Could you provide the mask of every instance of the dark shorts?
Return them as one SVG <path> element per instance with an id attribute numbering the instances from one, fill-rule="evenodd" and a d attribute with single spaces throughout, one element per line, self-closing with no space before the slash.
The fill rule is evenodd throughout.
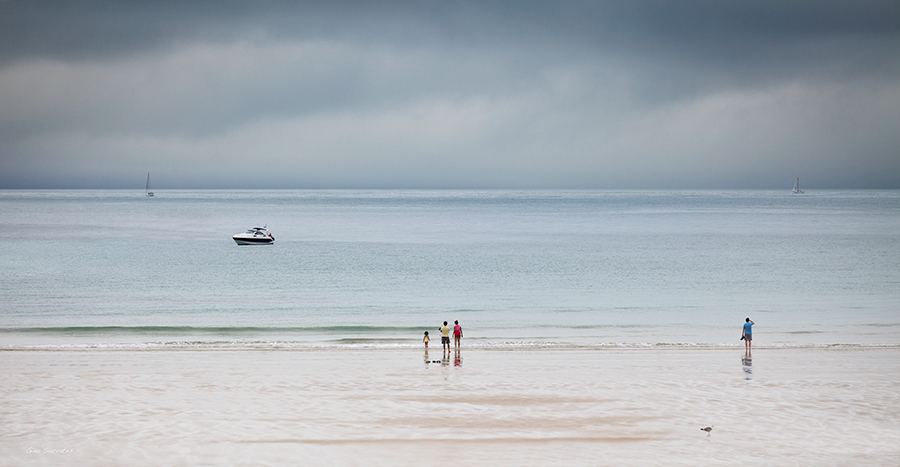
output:
<path id="1" fill-rule="evenodd" d="M 442 336 L 442 344 L 450 344 L 450 339 L 451 338 Z"/>
<path id="2" fill-rule="evenodd" d="M 747 341 L 752 341 L 752 334 L 744 334 L 744 339 Z"/>

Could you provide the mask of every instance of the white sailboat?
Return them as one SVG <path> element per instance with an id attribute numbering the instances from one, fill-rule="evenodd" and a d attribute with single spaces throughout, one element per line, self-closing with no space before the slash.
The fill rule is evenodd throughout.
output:
<path id="1" fill-rule="evenodd" d="M 799 189 L 799 177 L 797 177 L 793 189 L 793 193 L 798 194 L 802 194 L 805 192 Z"/>
<path id="2" fill-rule="evenodd" d="M 148 171 L 147 177 L 146 188 L 145 187 L 147 197 L 153 197 L 154 195 L 154 193 L 150 191 L 149 190 L 150 175 Z"/>

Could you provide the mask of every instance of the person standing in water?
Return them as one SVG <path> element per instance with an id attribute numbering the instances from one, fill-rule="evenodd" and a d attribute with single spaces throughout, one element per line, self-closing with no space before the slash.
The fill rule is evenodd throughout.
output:
<path id="1" fill-rule="evenodd" d="M 752 330 L 752 324 L 756 324 L 747 317 L 743 327 L 742 339 L 746 342 L 745 343 L 746 354 L 749 356 L 751 352 Z"/>
<path id="2" fill-rule="evenodd" d="M 427 350 L 430 339 L 428 331 L 425 331 L 424 334 L 423 340 L 425 348 L 426 348 Z"/>
<path id="3" fill-rule="evenodd" d="M 455 347 L 460 347 L 460 342 L 462 335 L 462 329 L 457 320 L 456 319 L 455 324 L 455 325 L 453 330 Z"/>
<path id="4" fill-rule="evenodd" d="M 443 326 L 439 329 L 441 333 L 442 337 L 442 346 L 445 351 L 450 351 L 450 329 L 447 321 L 443 321 Z"/>

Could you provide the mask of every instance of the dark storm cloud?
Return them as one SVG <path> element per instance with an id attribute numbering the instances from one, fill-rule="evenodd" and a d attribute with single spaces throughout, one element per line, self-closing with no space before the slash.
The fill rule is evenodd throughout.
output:
<path id="1" fill-rule="evenodd" d="M 566 51 L 570 54 L 588 53 L 594 48 L 622 53 L 736 63 L 765 61 L 771 54 L 790 55 L 801 64 L 819 59 L 854 58 L 854 64 L 868 64 L 870 68 L 896 71 L 897 63 L 884 63 L 884 53 L 896 48 L 900 26 L 900 3 L 892 1 L 711 1 L 498 2 L 187 2 L 50 2 L 8 0 L 0 3 L 0 66 L 31 58 L 78 60 L 114 58 L 190 42 L 225 42 L 244 37 L 266 40 L 307 39 L 325 36 L 351 40 L 396 43 L 447 43 L 478 48 L 495 44 Z M 858 49 L 859 40 L 875 49 Z M 787 60 L 773 65 L 790 66 Z"/>
<path id="2" fill-rule="evenodd" d="M 638 54 L 665 60 L 688 60 L 695 66 L 708 62 L 733 62 L 751 70 L 761 61 L 772 62 L 765 72 L 796 67 L 824 56 L 835 66 L 834 48 L 807 43 L 832 37 L 863 36 L 871 40 L 866 44 L 852 44 L 842 58 L 865 62 L 868 54 L 872 66 L 896 67 L 895 60 L 884 64 L 882 51 L 862 48 L 858 45 L 878 45 L 878 35 L 896 35 L 898 7 L 890 2 L 849 3 L 845 2 L 625 2 L 579 3 L 492 2 L 486 5 L 452 2 L 380 3 L 376 9 L 366 2 L 307 4 L 269 2 L 195 3 L 72 3 L 6 2 L 10 14 L 4 14 L 1 65 L 26 57 L 46 57 L 74 60 L 134 54 L 179 43 L 197 41 L 228 41 L 240 37 L 267 39 L 312 38 L 324 35 L 346 39 L 401 43 L 434 42 L 476 47 L 489 47 L 504 43 L 577 56 L 595 49 L 626 55 Z M 883 46 L 897 45 L 894 37 Z"/>
<path id="3" fill-rule="evenodd" d="M 227 42 L 244 36 L 264 40 L 314 37 L 326 33 L 339 35 L 360 29 L 373 20 L 373 15 L 388 18 L 389 10 L 372 10 L 363 3 L 344 13 L 340 2 L 324 2 L 317 4 L 294 2 L 188 2 L 37 2 L 9 0 L 0 5 L 3 10 L 0 46 L 0 61 L 7 65 L 23 59 L 42 57 L 64 60 L 103 60 L 149 52 L 183 43 L 198 42 Z"/>
<path id="4" fill-rule="evenodd" d="M 664 187 L 720 186 L 749 187 L 779 186 L 785 174 L 803 171 L 829 186 L 899 186 L 900 161 L 896 103 L 900 102 L 900 3 L 885 1 L 724 1 L 476 2 L 45 2 L 7 0 L 0 7 L 0 186 L 56 186 L 75 172 L 85 186 L 125 186 L 136 166 L 147 167 L 184 186 L 485 186 Z M 267 162 L 259 167 L 239 167 L 251 150 Z"/>

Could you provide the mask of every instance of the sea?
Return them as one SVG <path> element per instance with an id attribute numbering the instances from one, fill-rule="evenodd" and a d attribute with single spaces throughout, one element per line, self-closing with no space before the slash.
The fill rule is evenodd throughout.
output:
<path id="1" fill-rule="evenodd" d="M 153 198 L 130 190 L 2 190 L 0 198 L 0 348 L 121 347 L 418 347 L 426 330 L 433 336 L 444 321 L 459 321 L 469 346 L 741 346 L 741 327 L 747 317 L 753 319 L 757 346 L 900 345 L 900 191 L 745 191 L 279 190 L 158 190 Z M 266 226 L 277 240 L 271 245 L 238 246 L 230 237 L 255 226 Z"/>
<path id="2" fill-rule="evenodd" d="M 152 198 L 137 190 L 0 190 L 0 466 L 90 465 L 371 466 L 698 466 L 898 466 L 900 459 L 900 191 L 788 191 L 372 190 L 157 190 Z M 231 237 L 254 227 L 267 227 L 277 240 L 271 245 L 238 246 Z M 462 325 L 461 346 L 442 349 L 438 329 L 445 321 Z M 746 318 L 753 320 L 752 350 L 739 338 Z"/>

